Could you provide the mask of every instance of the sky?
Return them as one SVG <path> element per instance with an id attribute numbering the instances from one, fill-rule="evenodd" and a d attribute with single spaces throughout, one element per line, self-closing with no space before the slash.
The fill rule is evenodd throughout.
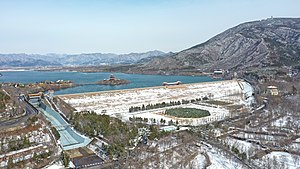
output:
<path id="1" fill-rule="evenodd" d="M 30 54 L 63 53 L 73 54 L 86 53 L 118 53 L 143 52 L 153 50 L 160 50 L 166 52 L 172 51 L 177 52 L 204 42 L 210 38 L 232 27 L 244 22 L 269 18 L 272 17 L 300 17 L 300 0 L 18 0 L 0 0 L 0 53 L 26 53 Z"/>

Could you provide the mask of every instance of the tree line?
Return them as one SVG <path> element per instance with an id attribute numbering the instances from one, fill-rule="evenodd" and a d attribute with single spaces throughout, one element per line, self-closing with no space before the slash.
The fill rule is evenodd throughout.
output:
<path id="1" fill-rule="evenodd" d="M 147 110 L 162 108 L 167 107 L 179 105 L 184 104 L 194 103 L 202 100 L 208 100 L 208 96 L 207 98 L 206 96 L 202 98 L 198 98 L 189 100 L 182 99 L 181 101 L 175 101 L 165 102 L 153 104 L 149 104 L 145 106 L 144 104 L 141 106 L 131 106 L 129 109 L 130 114 L 131 112 L 135 112 Z"/>

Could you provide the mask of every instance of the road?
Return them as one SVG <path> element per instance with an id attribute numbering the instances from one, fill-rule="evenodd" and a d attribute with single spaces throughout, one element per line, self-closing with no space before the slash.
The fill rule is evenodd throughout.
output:
<path id="1" fill-rule="evenodd" d="M 34 107 L 33 108 L 31 104 L 24 100 L 26 99 L 22 98 L 17 97 L 19 98 L 17 99 L 20 99 L 20 104 L 22 104 L 25 108 L 26 112 L 25 110 L 25 115 L 22 116 L 16 119 L 9 120 L 0 122 L 0 128 L 4 127 L 7 128 L 13 127 L 27 121 L 27 119 L 33 115 L 37 114 L 38 112 Z"/>

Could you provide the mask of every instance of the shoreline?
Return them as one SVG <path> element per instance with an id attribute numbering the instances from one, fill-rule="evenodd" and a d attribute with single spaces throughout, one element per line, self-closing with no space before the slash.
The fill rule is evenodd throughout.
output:
<path id="1" fill-rule="evenodd" d="M 178 70 L 174 71 L 170 70 L 131 70 L 131 68 L 133 68 L 137 65 L 129 65 L 126 64 L 122 65 L 104 65 L 82 66 L 63 66 L 55 67 L 57 66 L 49 67 L 0 67 L 0 71 L 2 72 L 9 71 L 35 71 L 56 72 L 70 72 L 91 73 L 106 73 L 104 72 L 115 73 L 135 74 L 148 75 L 162 75 L 166 76 L 170 75 L 174 76 L 178 75 L 179 76 L 208 76 L 212 74 L 212 72 L 205 72 L 193 69 L 189 70 L 183 70 L 185 71 Z M 126 67 L 126 70 L 121 68 Z"/>
<path id="2" fill-rule="evenodd" d="M 17 69 L 19 68 L 11 69 L 9 68 L 5 69 L 1 69 L 0 67 L 0 72 L 11 72 L 26 71 L 49 72 L 70 72 L 87 73 L 120 73 L 124 74 L 145 75 L 152 75 L 169 76 L 208 76 L 212 75 L 212 73 L 204 72 L 200 73 L 188 74 L 179 74 L 167 73 L 167 72 L 163 74 L 161 73 L 146 72 L 142 73 L 141 72 L 135 73 L 137 72 L 118 71 L 108 71 L 104 70 L 94 71 L 84 71 L 76 70 L 62 69 L 64 68 L 58 69 L 47 69 L 31 68 L 25 69 L 27 68 L 23 68 Z"/>

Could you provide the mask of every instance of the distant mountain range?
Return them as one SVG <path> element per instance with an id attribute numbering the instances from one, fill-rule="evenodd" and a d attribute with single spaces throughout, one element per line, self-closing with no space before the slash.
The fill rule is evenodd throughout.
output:
<path id="1" fill-rule="evenodd" d="M 149 59 L 153 57 L 162 57 L 168 54 L 157 50 L 153 50 L 155 51 L 151 51 L 143 53 L 116 54 L 110 53 L 102 54 L 104 53 L 98 53 L 76 54 L 72 55 L 64 54 L 47 54 L 43 55 L 35 54 L 0 54 L 0 67 L 33 67 L 56 66 L 90 66 L 101 65 L 124 64 L 134 64 L 138 62 L 141 63 L 143 62 L 143 59 Z"/>
<path id="2" fill-rule="evenodd" d="M 300 18 L 270 18 L 268 19 L 244 23 L 227 30 L 219 34 L 205 42 L 167 57 L 159 58 L 154 58 L 147 62 L 132 69 L 131 72 L 141 71 L 146 72 L 178 72 L 184 70 L 202 70 L 204 71 L 218 69 L 236 70 L 268 67 L 300 65 Z"/>

